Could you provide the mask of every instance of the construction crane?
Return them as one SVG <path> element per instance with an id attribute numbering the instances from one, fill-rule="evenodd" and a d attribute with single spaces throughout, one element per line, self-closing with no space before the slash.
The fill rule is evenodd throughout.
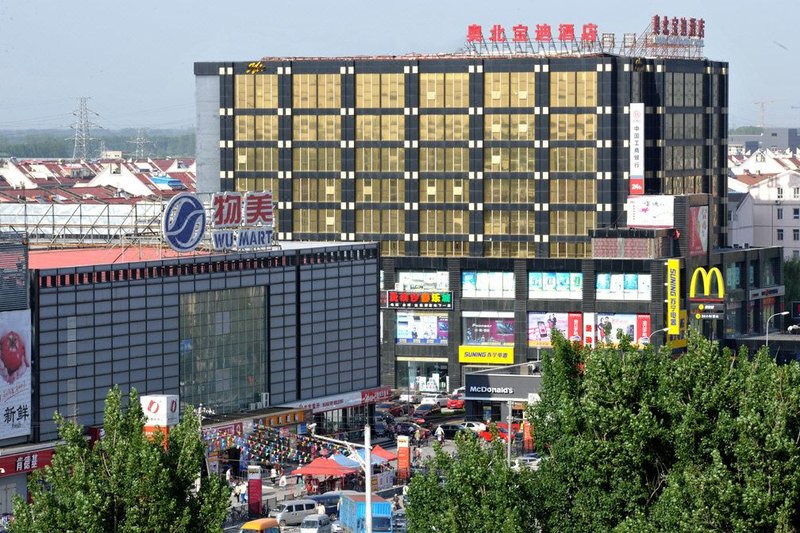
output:
<path id="1" fill-rule="evenodd" d="M 777 100 L 763 100 L 754 102 L 754 104 L 759 106 L 760 114 L 759 113 L 760 120 L 759 127 L 764 128 L 765 126 L 765 108 L 766 104 L 769 104 L 777 102 Z"/>

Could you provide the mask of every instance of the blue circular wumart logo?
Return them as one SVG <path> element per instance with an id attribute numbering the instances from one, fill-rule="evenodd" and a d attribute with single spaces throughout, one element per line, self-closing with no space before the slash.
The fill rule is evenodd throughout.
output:
<path id="1" fill-rule="evenodd" d="M 206 222 L 206 215 L 204 206 L 193 194 L 181 193 L 172 198 L 167 205 L 164 212 L 162 224 L 163 236 L 171 248 L 178 252 L 188 252 L 194 250 L 200 243 L 204 234 Z"/>

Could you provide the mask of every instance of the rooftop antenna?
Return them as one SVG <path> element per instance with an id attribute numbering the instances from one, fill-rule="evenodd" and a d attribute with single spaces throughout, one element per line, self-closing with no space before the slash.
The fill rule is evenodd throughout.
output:
<path id="1" fill-rule="evenodd" d="M 88 153 L 88 144 L 90 140 L 95 140 L 90 137 L 90 127 L 100 127 L 89 120 L 89 115 L 100 116 L 96 113 L 88 108 L 88 101 L 91 97 L 79 97 L 79 108 L 72 114 L 77 117 L 77 122 L 70 127 L 76 131 L 73 138 L 74 144 L 72 159 L 77 160 L 86 160 Z"/>

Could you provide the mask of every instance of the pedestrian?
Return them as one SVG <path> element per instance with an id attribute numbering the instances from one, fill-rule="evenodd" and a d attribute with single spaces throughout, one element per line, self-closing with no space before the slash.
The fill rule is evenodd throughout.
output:
<path id="1" fill-rule="evenodd" d="M 279 487 L 286 487 L 287 485 L 287 479 L 285 473 L 283 476 L 282 474 L 279 480 Z"/>
<path id="2" fill-rule="evenodd" d="M 441 444 L 443 443 L 445 434 L 443 429 L 441 425 L 437 427 L 436 434 L 437 441 Z"/>
<path id="3" fill-rule="evenodd" d="M 273 465 L 270 471 L 270 478 L 272 483 L 275 484 L 277 480 L 278 477 L 277 470 L 274 464 Z"/>
<path id="4" fill-rule="evenodd" d="M 239 489 L 240 503 L 245 504 L 247 501 L 247 489 L 246 484 L 243 482 L 239 485 Z"/>
<path id="5" fill-rule="evenodd" d="M 225 478 L 226 476 L 226 481 L 230 487 L 232 484 L 232 477 L 233 479 L 232 473 L 232 469 L 229 467 L 226 471 Z"/>
<path id="6" fill-rule="evenodd" d="M 416 443 L 420 443 L 421 433 L 419 428 L 418 427 L 415 431 L 414 436 Z"/>
<path id="7" fill-rule="evenodd" d="M 324 515 L 326 514 L 326 510 L 324 505 L 321 503 L 319 503 L 317 507 L 317 514 L 320 515 Z"/>
<path id="8" fill-rule="evenodd" d="M 421 463 L 422 458 L 422 454 L 421 447 L 417 447 L 415 450 L 415 459 L 418 464 Z"/>

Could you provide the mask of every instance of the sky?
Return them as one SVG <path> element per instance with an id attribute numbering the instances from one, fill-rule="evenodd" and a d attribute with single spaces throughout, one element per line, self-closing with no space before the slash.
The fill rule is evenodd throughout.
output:
<path id="1" fill-rule="evenodd" d="M 705 54 L 709 59 L 730 62 L 730 126 L 753 125 L 760 123 L 758 101 L 765 101 L 765 125 L 800 127 L 800 70 L 797 63 L 800 41 L 796 40 L 798 0 L 772 0 L 767 10 L 752 2 L 679 0 L 662 1 L 630 0 L 395 0 L 230 0 L 226 2 L 187 0 L 138 0 L 131 2 L 100 0 L 0 0 L 0 129 L 65 128 L 74 122 L 79 97 L 90 97 L 91 121 L 107 129 L 134 128 L 192 128 L 195 121 L 193 62 L 204 61 L 249 61 L 266 56 L 326 56 L 454 52 L 463 46 L 469 24 L 482 24 L 485 36 L 492 24 L 503 24 L 510 38 L 512 25 L 521 23 L 526 25 L 572 23 L 579 29 L 585 23 L 597 24 L 599 33 L 642 33 L 654 14 L 706 19 Z"/>

